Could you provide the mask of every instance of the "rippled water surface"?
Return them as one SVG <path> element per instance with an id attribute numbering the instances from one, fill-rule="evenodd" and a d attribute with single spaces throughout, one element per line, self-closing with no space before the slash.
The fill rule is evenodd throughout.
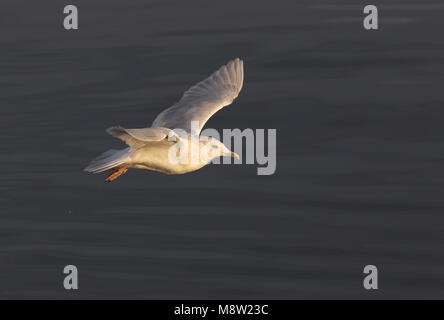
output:
<path id="1" fill-rule="evenodd" d="M 0 159 L 0 298 L 255 298 L 443 298 L 444 274 L 444 93 L 444 40 L 442 36 L 444 7 L 439 1 L 380 1 L 380 31 L 364 31 L 362 24 L 364 2 L 344 1 L 335 6 L 329 1 L 197 1 L 130 1 L 77 0 L 80 18 L 78 31 L 65 31 L 62 26 L 62 5 L 56 1 L 5 1 L 0 12 L 0 124 L 2 133 Z M 124 146 L 103 131 L 112 124 L 138 128 L 149 124 L 160 111 L 179 99 L 183 91 L 237 55 L 245 60 L 245 86 L 238 99 L 208 122 L 212 128 L 277 128 L 277 174 L 270 176 L 256 176 L 256 165 L 212 166 L 180 177 L 133 170 L 112 183 L 104 183 L 104 175 L 89 175 L 81 170 L 95 156 L 108 149 Z M 380 291 L 369 293 L 362 288 L 362 269 L 368 263 L 379 267 Z M 73 294 L 62 289 L 63 266 L 74 263 L 79 269 L 79 291 Z"/>

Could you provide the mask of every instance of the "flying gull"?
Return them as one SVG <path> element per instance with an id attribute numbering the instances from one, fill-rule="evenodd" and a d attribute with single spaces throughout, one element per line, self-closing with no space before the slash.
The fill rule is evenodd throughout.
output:
<path id="1" fill-rule="evenodd" d="M 236 58 L 220 68 L 209 77 L 187 90 L 176 104 L 160 113 L 149 128 L 129 129 L 118 126 L 108 128 L 107 132 L 111 135 L 124 141 L 129 146 L 122 150 L 109 150 L 92 161 L 84 170 L 93 173 L 108 171 L 108 175 L 105 180 L 111 182 L 126 172 L 130 168 L 135 168 L 155 171 L 167 174 L 182 174 L 200 169 L 207 164 L 214 158 L 224 156 L 239 158 L 237 154 L 231 151 L 221 142 L 215 138 L 200 136 L 202 128 L 211 116 L 224 107 L 231 104 L 241 90 L 244 78 L 243 61 Z M 181 153 L 186 155 L 179 160 L 177 156 Z M 192 152 L 197 151 L 198 157 L 193 157 Z"/>

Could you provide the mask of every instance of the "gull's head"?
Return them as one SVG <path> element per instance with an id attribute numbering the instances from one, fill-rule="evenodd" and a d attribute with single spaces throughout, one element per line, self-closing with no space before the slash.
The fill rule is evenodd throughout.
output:
<path id="1" fill-rule="evenodd" d="M 233 152 L 226 147 L 223 143 L 218 140 L 214 138 L 210 138 L 205 142 L 203 150 L 202 150 L 204 154 L 203 156 L 207 156 L 208 160 L 210 161 L 215 158 L 220 157 L 231 157 L 237 159 L 239 159 L 239 155 L 237 153 Z"/>

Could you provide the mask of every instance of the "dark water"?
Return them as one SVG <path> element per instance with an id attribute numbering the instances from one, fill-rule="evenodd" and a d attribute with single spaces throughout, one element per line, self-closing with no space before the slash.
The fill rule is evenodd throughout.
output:
<path id="1" fill-rule="evenodd" d="M 134 1 L 76 0 L 80 16 L 79 31 L 65 31 L 62 26 L 63 4 L 58 1 L 14 1 L 3 2 L 0 14 L 0 124 L 1 128 L 0 231 L 0 298 L 289 298 L 444 298 L 444 102 L 444 69 L 443 4 L 439 1 L 373 1 L 380 6 L 380 31 L 365 31 L 362 26 L 362 9 L 368 2 L 342 1 L 340 6 L 327 1 L 194 1 Z M 277 173 L 272 176 L 256 176 L 256 165 L 210 166 L 191 174 L 176 176 L 134 170 L 108 185 L 102 175 L 89 175 L 81 170 L 94 157 L 109 148 L 125 146 L 103 131 L 112 124 L 135 128 L 150 124 L 157 113 L 177 100 L 186 89 L 236 55 L 245 59 L 245 87 L 234 105 L 219 112 L 207 125 L 216 128 L 278 128 Z M 362 288 L 363 266 L 372 263 L 379 268 L 379 292 L 368 292 Z M 70 263 L 79 267 L 79 291 L 64 291 L 62 268 Z"/>

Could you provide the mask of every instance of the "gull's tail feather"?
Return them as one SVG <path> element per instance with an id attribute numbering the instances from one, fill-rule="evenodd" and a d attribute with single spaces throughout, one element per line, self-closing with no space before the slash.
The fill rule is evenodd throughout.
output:
<path id="1" fill-rule="evenodd" d="M 126 164 L 128 160 L 128 155 L 131 148 L 127 148 L 122 150 L 109 150 L 105 152 L 101 155 L 93 160 L 91 162 L 84 170 L 88 172 L 98 173 Z"/>

